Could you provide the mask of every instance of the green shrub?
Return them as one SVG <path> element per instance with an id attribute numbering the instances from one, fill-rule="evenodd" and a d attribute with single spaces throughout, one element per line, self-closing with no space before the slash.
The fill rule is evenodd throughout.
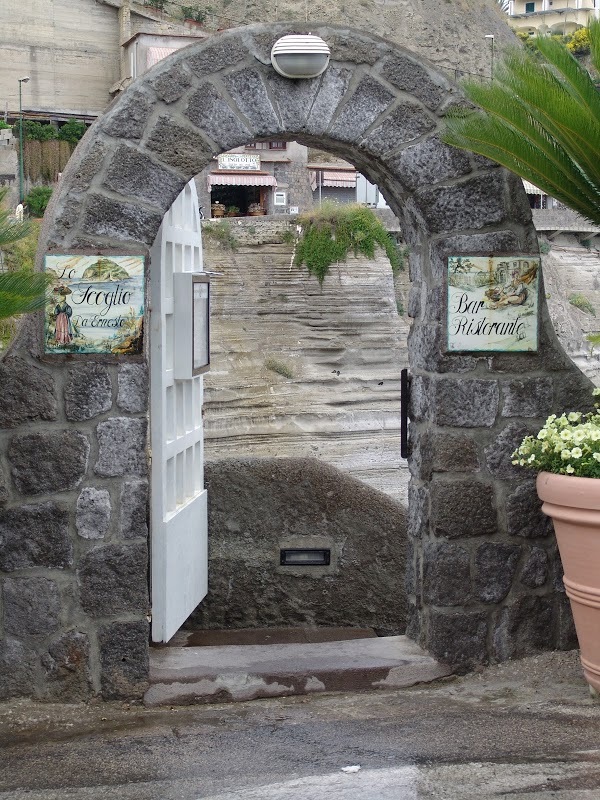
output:
<path id="1" fill-rule="evenodd" d="M 551 249 L 551 243 L 546 239 L 538 239 L 539 250 L 541 254 L 548 254 Z"/>
<path id="2" fill-rule="evenodd" d="M 299 216 L 298 221 L 303 229 L 294 260 L 297 266 L 305 264 L 310 272 L 322 283 L 333 263 L 345 260 L 351 249 L 357 256 L 359 252 L 369 258 L 374 258 L 376 244 L 385 250 L 394 271 L 401 269 L 402 260 L 397 244 L 387 232 L 377 217 L 369 208 L 356 204 L 347 204 L 343 205 L 327 202 L 316 209 Z"/>
<path id="3" fill-rule="evenodd" d="M 23 120 L 23 138 L 28 141 L 46 141 L 58 138 L 58 133 L 55 127 L 49 124 L 44 124 L 31 120 Z M 18 138 L 19 136 L 19 120 L 13 125 L 13 135 Z"/>
<path id="4" fill-rule="evenodd" d="M 233 251 L 237 250 L 238 244 L 233 234 L 231 226 L 229 222 L 225 220 L 215 222 L 209 222 L 202 226 L 202 234 L 206 239 L 215 241 L 221 245 L 224 249 L 228 249 Z"/>
<path id="5" fill-rule="evenodd" d="M 583 294 L 579 293 L 574 293 L 569 298 L 569 303 L 583 312 L 596 316 L 596 313 L 594 307 L 588 299 Z"/>
<path id="6" fill-rule="evenodd" d="M 0 119 L 0 130 L 11 129 L 13 126 Z"/>
<path id="7" fill-rule="evenodd" d="M 582 28 L 575 31 L 569 38 L 569 40 L 566 44 L 567 49 L 574 55 L 579 57 L 590 54 L 591 45 L 588 28 Z"/>
<path id="8" fill-rule="evenodd" d="M 71 144 L 76 144 L 82 138 L 86 131 L 85 123 L 75 119 L 71 119 L 59 128 L 58 133 L 58 139 L 64 141 L 68 142 Z"/>
<path id="9" fill-rule="evenodd" d="M 206 11 L 202 10 L 197 7 L 189 6 L 182 6 L 181 11 L 184 19 L 190 19 L 195 21 L 199 23 L 205 23 L 207 15 Z"/>
<path id="10" fill-rule="evenodd" d="M 52 194 L 52 188 L 48 186 L 39 186 L 33 188 L 24 199 L 31 215 L 35 217 L 41 217 L 43 216 L 49 201 Z"/>

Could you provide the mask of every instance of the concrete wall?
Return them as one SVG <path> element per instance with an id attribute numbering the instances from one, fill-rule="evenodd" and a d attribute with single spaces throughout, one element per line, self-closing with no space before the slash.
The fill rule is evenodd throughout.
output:
<path id="1" fill-rule="evenodd" d="M 209 593 L 185 627 L 219 628 L 284 627 L 302 625 L 372 627 L 381 635 L 396 635 L 405 631 L 407 602 L 404 579 L 407 540 L 406 509 L 384 495 L 331 466 L 310 458 L 243 459 L 207 462 L 205 476 L 209 497 Z M 279 565 L 281 548 L 327 548 L 332 555 L 329 567 L 288 567 Z"/>

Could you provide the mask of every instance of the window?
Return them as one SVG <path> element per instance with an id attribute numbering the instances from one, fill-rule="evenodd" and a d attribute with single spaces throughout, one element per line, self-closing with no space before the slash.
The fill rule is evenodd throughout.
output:
<path id="1" fill-rule="evenodd" d="M 275 192 L 273 201 L 275 206 L 285 206 L 287 200 L 286 196 L 286 192 Z"/>
<path id="2" fill-rule="evenodd" d="M 245 145 L 246 149 L 261 150 L 286 150 L 288 144 L 284 141 L 270 141 L 268 142 L 256 142 L 251 144 Z"/>
<path id="3" fill-rule="evenodd" d="M 534 13 L 535 11 L 535 2 L 526 2 L 525 7 L 525 13 Z"/>

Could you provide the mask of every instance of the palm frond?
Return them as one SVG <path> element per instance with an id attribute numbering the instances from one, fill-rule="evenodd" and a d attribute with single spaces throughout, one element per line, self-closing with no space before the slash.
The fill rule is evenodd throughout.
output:
<path id="1" fill-rule="evenodd" d="M 446 116 L 446 128 L 442 137 L 446 143 L 491 158 L 537 186 L 595 223 L 600 225 L 600 97 L 590 76 L 562 44 L 546 36 L 535 40 L 541 57 L 536 58 L 520 48 L 508 51 L 495 72 L 493 81 L 487 85 L 464 82 L 463 87 L 466 95 L 479 109 L 453 111 Z M 600 24 L 590 25 L 590 38 L 600 59 Z"/>
<path id="2" fill-rule="evenodd" d="M 18 271 L 9 273 L 0 274 L 0 320 L 19 314 L 27 313 L 38 310 L 44 307 L 46 299 L 46 289 L 50 282 L 50 276 L 43 273 L 33 273 L 26 271 Z"/>
<path id="3" fill-rule="evenodd" d="M 31 226 L 29 222 L 17 222 L 12 218 L 10 210 L 1 207 L 8 191 L 7 187 L 0 190 L 0 249 L 1 249 L 27 236 L 31 231 Z"/>

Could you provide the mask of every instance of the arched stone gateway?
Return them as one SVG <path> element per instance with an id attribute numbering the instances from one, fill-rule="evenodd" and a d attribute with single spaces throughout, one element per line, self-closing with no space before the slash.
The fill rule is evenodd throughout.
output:
<path id="1" fill-rule="evenodd" d="M 295 140 L 324 148 L 347 159 L 379 185 L 402 224 L 410 249 L 412 331 L 409 343 L 412 384 L 410 523 L 412 554 L 406 580 L 412 606 L 409 634 L 437 656 L 466 667 L 546 648 L 573 646 L 573 631 L 560 580 L 560 566 L 547 522 L 540 514 L 532 483 L 509 464 L 513 446 L 551 411 L 587 401 L 588 385 L 559 347 L 544 308 L 538 354 L 446 354 L 444 347 L 445 258 L 461 252 L 537 251 L 536 237 L 521 181 L 491 163 L 444 146 L 437 137 L 444 111 L 457 100 L 457 90 L 420 57 L 368 34 L 332 26 L 308 26 L 327 41 L 333 54 L 330 66 L 319 79 L 293 82 L 276 75 L 268 62 L 272 43 L 292 28 L 283 24 L 232 30 L 175 53 L 132 85 L 93 126 L 72 157 L 46 217 L 39 253 L 97 252 L 148 253 L 166 211 L 185 185 L 217 153 L 262 138 Z M 116 358 L 42 357 L 38 322 L 27 328 L 0 367 L 1 468 L 0 557 L 3 620 L 0 647 L 0 694 L 75 699 L 101 691 L 105 697 L 134 697 L 145 688 L 148 661 L 145 425 L 147 404 L 146 365 Z M 96 517 L 92 525 L 106 527 L 106 542 L 88 541 L 81 499 L 83 492 Z"/>

